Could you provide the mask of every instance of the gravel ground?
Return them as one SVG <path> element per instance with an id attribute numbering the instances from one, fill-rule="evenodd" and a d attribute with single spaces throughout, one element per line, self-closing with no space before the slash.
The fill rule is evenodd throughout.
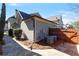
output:
<path id="1" fill-rule="evenodd" d="M 8 36 L 4 36 L 5 45 L 3 47 L 3 56 L 42 56 L 40 54 L 27 50 L 26 50 L 23 48 L 18 44 L 10 37 Z"/>

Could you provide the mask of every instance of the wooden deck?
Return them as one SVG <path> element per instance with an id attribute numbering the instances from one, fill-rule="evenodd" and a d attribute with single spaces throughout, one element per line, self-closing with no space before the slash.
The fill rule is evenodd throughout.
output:
<path id="1" fill-rule="evenodd" d="M 56 35 L 58 40 L 61 40 L 59 39 L 66 41 L 77 44 L 79 44 L 79 33 L 74 29 L 69 29 L 65 30 L 63 29 L 59 29 L 55 28 L 57 29 L 49 29 L 49 35 Z"/>

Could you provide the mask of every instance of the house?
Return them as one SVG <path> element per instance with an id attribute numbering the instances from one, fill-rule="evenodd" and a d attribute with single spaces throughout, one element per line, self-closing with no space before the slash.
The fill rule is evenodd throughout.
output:
<path id="1" fill-rule="evenodd" d="M 5 24 L 4 31 L 8 31 L 8 21 L 5 21 Z"/>
<path id="2" fill-rule="evenodd" d="M 17 10 L 16 9 L 16 13 L 15 17 L 17 18 L 12 17 L 8 18 L 12 20 L 8 22 L 12 22 L 13 20 L 12 19 L 16 20 L 15 19 L 17 20 L 12 23 L 13 24 L 14 23 L 15 25 L 15 23 L 19 25 L 18 27 L 16 25 L 16 28 L 19 28 L 22 29 L 23 34 L 21 35 L 25 37 L 23 38 L 25 38 L 33 42 L 39 42 L 40 40 L 47 39 L 49 36 L 49 28 L 60 28 L 56 25 L 60 25 L 54 22 L 44 18 L 38 13 L 34 13 L 28 14 L 24 12 Z M 11 23 L 9 23 L 10 25 L 11 27 Z"/>
<path id="3" fill-rule="evenodd" d="M 37 42 L 44 39 L 48 37 L 48 34 L 49 28 L 57 28 L 57 25 L 56 27 L 57 23 L 55 23 L 52 21 L 50 21 L 44 18 L 39 15 L 35 14 L 36 15 L 32 14 L 33 15 L 29 14 L 28 14 L 24 12 L 16 10 L 16 21 L 20 26 L 21 30 L 22 28 L 23 34 L 25 37 L 26 38 L 34 42 Z"/>
<path id="4" fill-rule="evenodd" d="M 8 30 L 11 29 L 12 29 L 12 24 L 16 22 L 15 16 L 12 16 L 7 19 L 8 25 Z"/>
<path id="5" fill-rule="evenodd" d="M 57 27 L 59 28 L 63 28 L 63 24 L 64 25 L 62 20 L 62 16 L 58 15 L 57 16 L 53 16 L 46 18 L 49 20 L 54 22 L 58 24 Z"/>

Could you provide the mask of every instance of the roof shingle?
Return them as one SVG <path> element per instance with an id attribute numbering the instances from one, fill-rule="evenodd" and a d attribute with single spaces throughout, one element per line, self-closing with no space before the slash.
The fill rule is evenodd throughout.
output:
<path id="1" fill-rule="evenodd" d="M 22 20 L 26 19 L 32 16 L 28 14 L 21 11 L 19 11 L 20 15 L 22 16 Z"/>

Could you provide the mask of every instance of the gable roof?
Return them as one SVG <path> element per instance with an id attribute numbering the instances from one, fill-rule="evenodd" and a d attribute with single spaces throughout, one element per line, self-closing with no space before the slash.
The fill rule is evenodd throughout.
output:
<path id="1" fill-rule="evenodd" d="M 30 15 L 32 16 L 37 15 L 35 16 L 40 16 L 41 18 L 41 16 L 37 11 L 36 13 L 31 13 Z"/>
<path id="2" fill-rule="evenodd" d="M 13 16 L 10 17 L 6 20 L 9 21 L 10 19 L 11 18 L 15 19 L 15 18 L 14 14 Z"/>
<path id="3" fill-rule="evenodd" d="M 37 17 L 45 21 L 52 22 L 50 23 L 58 24 L 54 22 L 44 18 L 39 16 L 34 15 L 34 16 L 31 17 Z"/>
<path id="4" fill-rule="evenodd" d="M 20 11 L 17 10 L 21 16 L 23 21 L 24 20 L 25 20 L 32 17 L 37 17 L 42 19 L 42 20 L 51 22 L 55 24 L 58 24 L 54 22 L 46 19 L 40 16 L 40 14 L 38 13 L 27 14 L 27 13 Z"/>
<path id="5" fill-rule="evenodd" d="M 20 11 L 16 9 L 17 13 L 18 11 L 21 17 L 23 21 L 24 20 L 32 16 L 40 16 L 41 17 L 39 13 L 38 12 L 34 13 L 28 14 L 22 11 Z"/>
<path id="6" fill-rule="evenodd" d="M 15 18 L 14 14 L 13 16 L 9 17 L 10 18 Z"/>
<path id="7" fill-rule="evenodd" d="M 20 11 L 18 11 L 20 14 L 22 18 L 22 20 L 24 20 L 32 16 L 24 12 Z"/>

